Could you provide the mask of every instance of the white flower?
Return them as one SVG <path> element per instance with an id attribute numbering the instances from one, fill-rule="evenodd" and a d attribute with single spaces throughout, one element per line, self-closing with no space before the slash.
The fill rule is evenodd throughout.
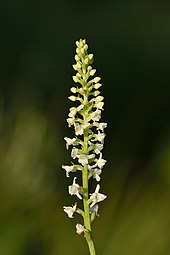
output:
<path id="1" fill-rule="evenodd" d="M 76 138 L 71 138 L 73 139 L 66 137 L 64 137 L 64 139 L 66 142 L 66 149 L 68 149 L 70 145 L 77 145 L 76 140 Z"/>
<path id="2" fill-rule="evenodd" d="M 84 226 L 80 224 L 76 224 L 76 233 L 80 235 L 81 234 L 85 231 L 85 230 Z"/>
<path id="3" fill-rule="evenodd" d="M 99 143 L 96 143 L 94 146 L 94 152 L 97 154 L 99 154 L 103 148 L 103 144 Z"/>
<path id="4" fill-rule="evenodd" d="M 74 126 L 75 120 L 74 116 L 73 118 L 67 118 L 68 125 L 70 128 L 73 124 Z"/>
<path id="5" fill-rule="evenodd" d="M 102 96 L 97 96 L 94 100 L 96 104 L 102 101 L 103 101 L 104 97 Z"/>
<path id="6" fill-rule="evenodd" d="M 68 110 L 70 110 L 70 113 L 67 115 L 72 118 L 73 117 L 75 116 L 77 112 L 77 108 L 76 107 L 72 107 Z"/>
<path id="7" fill-rule="evenodd" d="M 73 207 L 67 206 L 62 207 L 64 208 L 64 212 L 66 212 L 69 218 L 73 218 L 73 215 L 76 210 L 77 204 L 76 202 L 75 205 Z"/>
<path id="8" fill-rule="evenodd" d="M 105 110 L 103 109 L 104 103 L 105 102 L 97 102 L 95 105 L 96 108 L 101 110 Z"/>
<path id="9" fill-rule="evenodd" d="M 76 195 L 79 199 L 83 199 L 82 198 L 79 193 L 80 189 L 80 187 L 76 182 L 77 177 L 76 176 L 73 180 L 73 184 L 68 187 L 69 191 L 70 196 L 71 195 Z"/>
<path id="10" fill-rule="evenodd" d="M 97 182 L 99 182 L 101 178 L 100 177 L 101 172 L 102 174 L 102 170 L 98 168 L 94 168 L 96 169 L 93 169 L 93 178 L 95 178 Z"/>
<path id="11" fill-rule="evenodd" d="M 91 193 L 90 199 L 92 202 L 92 204 L 90 206 L 91 208 L 97 203 L 104 200 L 104 198 L 105 200 L 107 196 L 103 194 L 99 193 L 100 186 L 101 185 L 97 184 L 95 191 L 92 195 Z"/>
<path id="12" fill-rule="evenodd" d="M 83 135 L 85 129 L 89 126 L 90 126 L 90 122 L 89 124 L 88 120 L 89 119 L 85 120 L 83 124 L 75 123 L 74 122 L 75 134 L 78 135 Z"/>
<path id="13" fill-rule="evenodd" d="M 94 179 L 95 177 L 96 181 L 100 181 L 101 177 L 100 179 L 100 175 L 102 172 L 102 170 L 96 167 L 98 166 L 97 163 L 93 165 L 88 165 L 88 168 L 89 172 L 92 172 L 93 176 Z"/>
<path id="14" fill-rule="evenodd" d="M 72 107 L 68 110 L 70 110 L 70 113 L 67 115 L 70 117 L 74 117 L 77 113 L 78 112 L 85 106 L 81 104 L 82 105 L 80 105 L 76 108 L 77 107 Z"/>
<path id="15" fill-rule="evenodd" d="M 103 110 L 104 102 L 102 102 L 104 98 L 103 96 L 98 96 L 95 98 L 91 100 L 95 102 L 95 105 L 94 106 L 98 109 Z"/>
<path id="16" fill-rule="evenodd" d="M 98 160 L 97 159 L 97 164 L 100 169 L 102 169 L 104 165 L 105 165 L 107 161 L 103 159 L 102 158 L 102 154 L 101 152 Z"/>
<path id="17" fill-rule="evenodd" d="M 62 165 L 62 167 L 66 172 L 66 177 L 69 177 L 69 173 L 72 172 L 76 171 L 74 170 L 74 166 L 72 165 L 73 166 Z"/>
<path id="18" fill-rule="evenodd" d="M 80 150 L 74 147 L 73 146 L 71 153 L 71 157 L 74 159 L 79 157 L 80 153 L 79 150 L 80 152 Z"/>
<path id="19" fill-rule="evenodd" d="M 94 141 L 98 141 L 102 143 L 103 145 L 104 143 L 104 139 L 106 135 L 104 134 L 106 133 L 100 133 L 98 130 L 98 134 L 93 135 L 96 137 L 90 140 L 93 142 Z"/>
<path id="20" fill-rule="evenodd" d="M 83 126 L 78 123 L 74 123 L 75 133 L 77 135 L 82 135 L 84 133 L 84 129 Z"/>
<path id="21" fill-rule="evenodd" d="M 99 122 L 94 122 L 93 125 L 97 127 L 97 131 L 98 130 L 104 131 L 104 127 L 105 129 L 107 127 L 107 123 L 102 123 L 104 122 L 98 123 Z"/>
<path id="22" fill-rule="evenodd" d="M 90 118 L 95 122 L 95 121 L 99 121 L 101 117 L 101 111 L 99 110 L 97 110 L 95 111 L 90 114 Z"/>
<path id="23" fill-rule="evenodd" d="M 94 154 L 88 155 L 84 154 L 80 154 L 78 157 L 78 162 L 83 165 L 84 165 L 88 164 L 88 160 L 93 158 L 96 156 Z"/>

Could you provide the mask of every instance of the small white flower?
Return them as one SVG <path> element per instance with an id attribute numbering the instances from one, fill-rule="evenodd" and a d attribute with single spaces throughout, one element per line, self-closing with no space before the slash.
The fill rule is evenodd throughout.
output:
<path id="1" fill-rule="evenodd" d="M 64 139 L 66 142 L 66 147 L 67 151 L 69 147 L 71 145 L 77 145 L 76 140 L 76 138 L 71 138 L 73 139 L 66 137 L 64 137 Z"/>
<path id="2" fill-rule="evenodd" d="M 104 97 L 102 96 L 97 96 L 94 100 L 96 104 L 102 101 L 103 101 Z"/>
<path id="3" fill-rule="evenodd" d="M 84 105 L 80 104 L 82 105 L 80 105 L 76 108 L 77 107 L 71 107 L 70 110 L 69 108 L 70 112 L 68 116 L 70 117 L 74 117 L 77 113 L 78 112 L 83 109 Z"/>
<path id="4" fill-rule="evenodd" d="M 80 235 L 81 234 L 85 231 L 85 230 L 84 226 L 80 224 L 76 224 L 76 233 Z"/>
<path id="5" fill-rule="evenodd" d="M 103 150 L 103 144 L 99 143 L 96 143 L 94 146 L 94 151 L 97 155 L 98 154 L 102 151 L 100 150 Z"/>
<path id="6" fill-rule="evenodd" d="M 105 102 L 99 102 L 95 104 L 95 107 L 98 109 L 103 110 L 105 109 L 103 109 L 104 103 Z"/>
<path id="7" fill-rule="evenodd" d="M 75 120 L 74 116 L 73 118 L 67 118 L 68 125 L 70 128 L 73 124 L 74 126 Z"/>
<path id="8" fill-rule="evenodd" d="M 104 131 L 104 127 L 105 129 L 107 127 L 107 123 L 101 122 L 102 123 L 98 123 L 97 127 L 97 131 L 98 130 Z"/>
<path id="9" fill-rule="evenodd" d="M 97 110 L 95 111 L 90 114 L 90 118 L 95 122 L 95 121 L 99 121 L 101 117 L 101 111 L 99 110 Z"/>
<path id="10" fill-rule="evenodd" d="M 84 165 L 88 164 L 88 160 L 93 158 L 96 156 L 94 154 L 88 155 L 84 154 L 80 154 L 78 157 L 78 162 L 83 165 Z"/>
<path id="11" fill-rule="evenodd" d="M 71 153 L 71 157 L 74 159 L 79 157 L 80 153 L 79 150 L 80 152 L 80 150 L 74 147 L 73 146 Z"/>
<path id="12" fill-rule="evenodd" d="M 74 170 L 74 166 L 72 165 L 73 166 L 62 165 L 62 167 L 66 172 L 66 177 L 69 177 L 69 173 L 72 172 L 76 171 Z"/>
<path id="13" fill-rule="evenodd" d="M 77 177 L 76 176 L 73 180 L 73 184 L 68 187 L 69 193 L 71 195 L 76 195 L 79 199 L 83 199 L 82 198 L 79 193 L 80 191 L 80 187 L 76 182 Z"/>
<path id="14" fill-rule="evenodd" d="M 103 194 L 99 193 L 100 186 L 101 185 L 97 184 L 95 191 L 92 195 L 91 193 L 90 199 L 92 202 L 92 204 L 90 206 L 91 208 L 97 203 L 104 200 L 104 198 L 105 200 L 107 196 Z"/>
<path id="15" fill-rule="evenodd" d="M 68 110 L 70 110 L 70 113 L 67 115 L 72 118 L 73 117 L 75 116 L 77 112 L 77 108 L 76 107 L 72 107 Z"/>
<path id="16" fill-rule="evenodd" d="M 98 168 L 95 168 L 93 171 L 93 178 L 95 178 L 97 182 L 99 182 L 101 178 L 100 177 L 101 172 L 102 174 L 102 170 Z"/>
<path id="17" fill-rule="evenodd" d="M 76 202 L 75 205 L 72 207 L 68 206 L 64 206 L 64 208 L 63 206 L 64 212 L 66 212 L 69 218 L 73 218 L 73 215 L 76 210 L 77 204 Z"/>
<path id="18" fill-rule="evenodd" d="M 93 174 L 93 178 L 96 179 L 97 182 L 99 182 L 101 178 L 100 175 L 102 173 L 101 169 L 95 168 L 96 169 L 91 169 L 91 171 Z"/>
<path id="19" fill-rule="evenodd" d="M 95 134 L 95 138 L 91 139 L 92 143 L 94 141 L 98 141 L 102 143 L 103 145 L 104 143 L 104 139 L 106 135 L 104 134 L 106 133 L 100 133 L 98 130 L 98 134 Z"/>
<path id="20" fill-rule="evenodd" d="M 97 159 L 97 164 L 100 169 L 102 169 L 104 165 L 105 165 L 107 161 L 103 159 L 102 158 L 102 154 L 101 152 L 98 160 Z"/>
<path id="21" fill-rule="evenodd" d="M 77 135 L 82 135 L 84 133 L 84 129 L 83 126 L 78 123 L 74 123 L 75 133 Z"/>

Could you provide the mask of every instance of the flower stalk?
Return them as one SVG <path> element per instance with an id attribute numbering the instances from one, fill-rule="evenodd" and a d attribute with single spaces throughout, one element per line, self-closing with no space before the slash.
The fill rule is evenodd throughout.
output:
<path id="1" fill-rule="evenodd" d="M 66 172 L 66 177 L 69 177 L 71 172 L 81 171 L 82 181 L 82 186 L 79 185 L 76 180 L 77 177 L 74 177 L 72 185 L 69 185 L 68 190 L 69 194 L 77 196 L 82 201 L 82 209 L 77 207 L 78 203 L 77 202 L 72 206 L 65 206 L 63 207 L 69 218 L 73 218 L 75 212 L 79 214 L 83 217 L 83 225 L 78 223 L 76 226 L 76 231 L 80 236 L 83 232 L 89 248 L 90 255 L 96 255 L 94 244 L 92 237 L 92 222 L 98 215 L 98 203 L 104 200 L 107 196 L 103 194 L 99 193 L 100 186 L 98 183 L 94 193 L 90 194 L 89 191 L 89 179 L 93 177 L 98 182 L 100 182 L 102 170 L 107 160 L 102 159 L 102 155 L 101 151 L 103 147 L 105 135 L 104 130 L 107 126 L 107 124 L 103 122 L 99 123 L 104 104 L 102 95 L 101 97 L 99 89 L 102 85 L 98 82 L 102 79 L 99 77 L 93 77 L 97 71 L 91 67 L 93 60 L 93 54 L 88 54 L 88 46 L 85 40 L 79 39 L 81 40 L 76 42 L 76 53 L 75 58 L 76 62 L 73 66 L 74 70 L 77 72 L 73 79 L 77 86 L 70 89 L 73 95 L 69 96 L 70 100 L 77 103 L 77 107 L 71 107 L 67 120 L 69 127 L 73 126 L 75 131 L 75 137 L 71 138 L 65 137 L 66 145 L 66 150 L 72 145 L 71 156 L 75 162 L 71 166 L 63 165 L 62 167 Z"/>

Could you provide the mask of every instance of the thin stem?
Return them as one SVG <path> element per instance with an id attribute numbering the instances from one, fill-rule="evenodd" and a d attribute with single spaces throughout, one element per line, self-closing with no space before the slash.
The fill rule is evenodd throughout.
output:
<path id="1" fill-rule="evenodd" d="M 84 225 L 86 230 L 85 232 L 85 236 L 89 249 L 90 255 L 96 255 L 94 244 L 92 237 L 91 231 L 91 227 L 90 212 L 88 200 L 89 196 L 88 183 L 88 165 L 87 163 L 84 167 L 82 174 L 83 188 L 83 196 L 84 214 Z M 84 133 L 84 140 L 83 149 L 85 154 L 88 155 L 88 129 L 86 129 Z"/>

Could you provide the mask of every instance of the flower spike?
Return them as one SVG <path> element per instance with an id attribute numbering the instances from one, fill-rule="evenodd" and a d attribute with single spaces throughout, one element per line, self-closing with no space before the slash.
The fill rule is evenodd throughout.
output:
<path id="1" fill-rule="evenodd" d="M 72 94 L 68 97 L 76 105 L 70 108 L 67 120 L 68 126 L 74 128 L 75 137 L 71 138 L 65 137 L 66 147 L 67 151 L 71 146 L 71 156 L 73 161 L 71 166 L 66 165 L 62 165 L 62 167 L 66 172 L 66 177 L 70 177 L 70 173 L 80 170 L 82 179 L 82 185 L 80 186 L 77 182 L 77 177 L 73 177 L 73 183 L 68 187 L 68 191 L 71 196 L 74 195 L 81 200 L 83 209 L 77 208 L 77 202 L 72 206 L 65 206 L 63 207 L 69 218 L 73 218 L 75 212 L 79 214 L 83 217 L 83 224 L 76 224 L 76 231 L 80 236 L 83 232 L 89 247 L 90 255 L 96 255 L 94 244 L 91 233 L 91 224 L 98 215 L 99 206 L 98 203 L 106 199 L 106 195 L 99 193 L 100 185 L 98 184 L 97 185 L 94 193 L 90 194 L 88 180 L 92 177 L 98 182 L 101 180 L 101 175 L 103 168 L 106 164 L 106 160 L 102 158 L 102 152 L 104 145 L 105 134 L 104 130 L 107 126 L 108 123 L 100 122 L 104 104 L 104 97 L 100 95 L 101 79 L 99 76 L 95 76 L 97 71 L 92 66 L 94 57 L 92 53 L 88 54 L 88 46 L 85 39 L 84 40 L 80 39 L 79 41 L 76 41 L 76 50 L 75 61 L 77 62 L 72 65 L 76 73 L 72 78 L 75 83 L 70 90 Z"/>

